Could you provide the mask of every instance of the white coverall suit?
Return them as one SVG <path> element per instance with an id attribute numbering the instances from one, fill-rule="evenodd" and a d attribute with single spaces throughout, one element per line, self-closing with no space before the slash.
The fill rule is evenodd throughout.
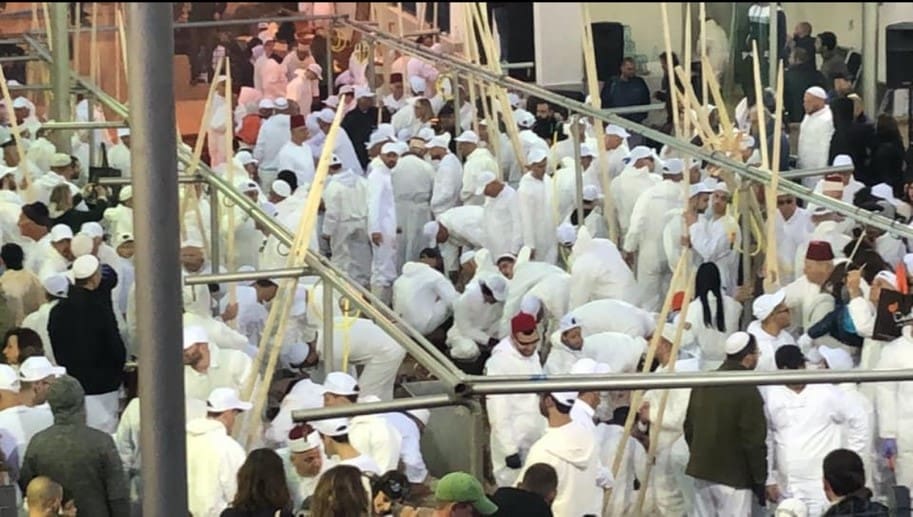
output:
<path id="1" fill-rule="evenodd" d="M 363 286 L 369 286 L 371 278 L 372 247 L 368 230 L 368 217 L 369 213 L 368 196 L 369 182 L 348 169 L 331 176 L 325 187 L 323 195 L 325 210 L 323 220 L 322 235 L 330 236 L 331 262 L 355 282 Z"/>
<path id="2" fill-rule="evenodd" d="M 913 382 L 884 382 L 875 384 L 875 404 L 878 427 L 878 436 L 882 439 L 896 439 L 897 447 L 897 455 L 895 459 L 895 476 L 898 485 L 913 486 L 913 435 L 910 431 L 913 420 Z M 913 369 L 913 341 L 910 337 L 910 327 L 904 327 L 902 336 L 881 348 L 879 360 L 875 368 L 879 370 L 906 369 Z"/>
<path id="3" fill-rule="evenodd" d="M 492 466 L 496 483 L 500 486 L 511 486 L 517 480 L 520 470 L 507 467 L 504 460 L 509 456 L 517 453 L 523 461 L 531 447 L 544 433 L 546 421 L 539 412 L 539 398 L 537 394 L 516 394 L 514 395 L 494 395 L 487 398 L 488 417 L 491 429 L 490 444 Z M 510 337 L 506 337 L 496 346 L 485 366 L 485 374 L 490 376 L 509 375 L 537 376 L 543 373 L 538 353 L 526 358 L 518 352 Z"/>
<path id="4" fill-rule="evenodd" d="M 499 331 L 499 323 L 504 307 L 503 303 L 489 304 L 485 302 L 478 282 L 474 281 L 469 284 L 461 295 L 453 303 L 454 324 L 448 332 L 446 342 L 450 349 L 451 356 L 457 359 L 473 359 L 479 355 L 478 344 L 486 344 L 492 338 L 499 338 L 504 334 Z"/>
<path id="5" fill-rule="evenodd" d="M 443 274 L 422 262 L 407 262 L 403 267 L 402 275 L 395 282 L 393 288 L 393 310 L 423 335 L 428 335 L 443 324 L 452 313 L 452 307 L 459 294 L 448 279 Z"/>
<path id="6" fill-rule="evenodd" d="M 432 195 L 434 180 L 434 171 L 431 165 L 417 156 L 409 154 L 401 157 L 396 166 L 392 175 L 392 181 L 395 201 L 397 221 L 402 231 L 398 236 L 398 249 L 397 264 L 398 268 L 407 262 L 417 260 L 422 249 L 428 246 L 423 235 L 423 226 L 431 220 L 431 213 L 430 202 Z"/>
<path id="7" fill-rule="evenodd" d="M 521 180 L 517 191 L 519 199 L 522 226 L 523 244 L 534 251 L 534 260 L 555 264 L 558 256 L 557 249 L 557 240 L 555 232 L 557 225 L 554 216 L 552 184 L 552 179 L 547 175 L 540 180 L 527 173 Z"/>
<path id="8" fill-rule="evenodd" d="M 642 296 L 640 286 L 635 282 L 633 273 L 624 261 L 614 243 L 606 239 L 589 239 L 588 231 L 584 228 L 580 230 L 570 258 L 571 285 L 569 299 L 569 307 L 575 308 L 591 301 L 609 298 L 625 301 L 638 307 Z"/>
<path id="9" fill-rule="evenodd" d="M 392 297 L 391 287 L 397 276 L 396 259 L 397 222 L 393 189 L 390 169 L 382 164 L 378 164 L 368 177 L 368 230 L 369 236 L 374 233 L 381 234 L 382 241 L 379 245 L 372 243 L 373 256 L 370 282 L 372 291 L 380 295 L 382 300 L 389 303 Z"/>

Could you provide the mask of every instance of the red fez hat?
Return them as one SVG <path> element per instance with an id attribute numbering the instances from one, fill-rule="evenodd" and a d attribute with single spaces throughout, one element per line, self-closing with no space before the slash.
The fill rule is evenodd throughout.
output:
<path id="1" fill-rule="evenodd" d="M 290 116 L 290 128 L 295 129 L 300 127 L 304 127 L 306 124 L 304 115 L 298 114 Z"/>
<path id="2" fill-rule="evenodd" d="M 685 295 L 684 291 L 677 291 L 673 296 L 671 306 L 671 310 L 676 311 L 680 311 L 682 307 L 684 300 L 684 295 Z"/>
<path id="3" fill-rule="evenodd" d="M 528 334 L 532 332 L 536 329 L 536 321 L 533 316 L 523 312 L 520 312 L 511 319 L 511 329 L 513 334 Z"/>
<path id="4" fill-rule="evenodd" d="M 823 261 L 834 260 L 834 255 L 830 244 L 826 241 L 811 241 L 808 246 L 805 258 L 809 260 Z"/>
<path id="5" fill-rule="evenodd" d="M 402 83 L 404 79 L 402 73 L 392 73 L 390 76 L 390 82 L 393 83 Z"/>

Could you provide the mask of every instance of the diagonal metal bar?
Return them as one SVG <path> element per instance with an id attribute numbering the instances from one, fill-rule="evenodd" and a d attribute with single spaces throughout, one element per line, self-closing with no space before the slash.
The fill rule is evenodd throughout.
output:
<path id="1" fill-rule="evenodd" d="M 194 275 L 185 277 L 184 282 L 185 285 L 192 285 L 218 283 L 243 282 L 264 279 L 295 278 L 314 274 L 313 271 L 307 268 L 283 268 L 281 269 L 259 270 L 257 271 Z"/>
<path id="2" fill-rule="evenodd" d="M 450 55 L 434 52 L 416 43 L 401 40 L 392 34 L 354 20 L 346 19 L 339 22 L 407 55 L 419 57 L 424 60 L 443 64 L 456 71 L 473 76 L 483 81 L 542 99 L 575 112 L 617 125 L 714 165 L 731 170 L 748 179 L 765 185 L 770 183 L 770 173 L 737 161 L 718 151 L 710 152 L 685 141 L 610 113 L 606 113 L 591 106 L 568 98 L 535 85 L 523 82 L 510 77 L 506 74 L 499 74 Z M 808 202 L 824 207 L 860 223 L 878 228 L 898 237 L 913 238 L 913 228 L 873 213 L 814 192 L 808 188 L 793 182 L 779 182 L 779 191 L 789 193 Z"/>

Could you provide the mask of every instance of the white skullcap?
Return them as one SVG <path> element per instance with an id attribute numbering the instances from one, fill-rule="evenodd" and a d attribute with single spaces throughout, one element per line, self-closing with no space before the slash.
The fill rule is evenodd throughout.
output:
<path id="1" fill-rule="evenodd" d="M 183 329 L 183 349 L 186 350 L 198 343 L 209 343 L 209 337 L 208 333 L 204 327 L 199 325 L 191 325 L 193 326 L 188 326 Z"/>
<path id="2" fill-rule="evenodd" d="M 278 97 L 273 101 L 276 108 L 281 110 L 286 109 L 289 107 L 289 103 L 287 99 L 284 97 Z"/>
<path id="3" fill-rule="evenodd" d="M 888 271 L 884 270 L 878 272 L 873 279 L 873 284 L 876 280 L 881 279 L 887 282 L 891 285 L 895 287 L 897 286 L 897 278 L 895 273 Z"/>
<path id="4" fill-rule="evenodd" d="M 636 162 L 641 159 L 648 158 L 653 158 L 654 156 L 653 150 L 648 147 L 644 146 L 637 146 L 631 149 L 628 155 L 625 159 L 626 162 L 632 163 Z"/>
<path id="5" fill-rule="evenodd" d="M 66 298 L 67 296 L 70 285 L 68 278 L 63 274 L 56 273 L 58 274 L 52 274 L 45 277 L 41 280 L 42 285 L 47 293 L 58 298 Z"/>
<path id="6" fill-rule="evenodd" d="M 467 143 L 478 144 L 480 141 L 479 137 L 474 131 L 468 130 L 463 132 L 455 138 L 455 141 L 459 143 Z"/>
<path id="7" fill-rule="evenodd" d="M 715 190 L 713 187 L 703 182 L 698 182 L 690 185 L 689 197 L 693 197 L 703 193 L 711 193 Z"/>
<path id="8" fill-rule="evenodd" d="M 774 517 L 808 517 L 808 509 L 806 504 L 800 499 L 794 497 L 785 499 L 779 502 L 775 511 Z"/>
<path id="9" fill-rule="evenodd" d="M 280 361 L 289 368 L 299 365 L 305 361 L 310 351 L 310 348 L 308 344 L 300 342 L 296 342 L 282 347 L 280 354 Z"/>
<path id="10" fill-rule="evenodd" d="M 576 242 L 577 236 L 576 228 L 572 224 L 565 222 L 558 226 L 556 232 L 558 243 L 563 245 L 572 246 Z"/>
<path id="11" fill-rule="evenodd" d="M 568 313 L 562 317 L 559 323 L 559 332 L 563 334 L 565 332 L 571 330 L 575 328 L 580 328 L 581 326 L 580 322 L 577 319 L 572 313 Z"/>
<path id="12" fill-rule="evenodd" d="M 515 93 L 511 92 L 507 94 L 508 101 L 512 109 L 516 109 L 520 106 L 521 100 L 520 96 Z"/>
<path id="13" fill-rule="evenodd" d="M 334 108 L 338 107 L 339 100 L 338 96 L 334 95 L 330 95 L 325 99 L 323 100 L 323 104 L 330 107 L 336 109 Z"/>
<path id="14" fill-rule="evenodd" d="M 77 258 L 83 256 L 91 254 L 94 247 L 93 239 L 88 235 L 80 233 L 74 236 L 71 242 L 70 249 L 73 256 Z"/>
<path id="15" fill-rule="evenodd" d="M 122 188 L 119 193 L 118 198 L 120 202 L 124 202 L 132 199 L 133 192 L 132 187 L 129 185 Z"/>
<path id="16" fill-rule="evenodd" d="M 92 238 L 102 238 L 104 235 L 104 231 L 102 227 L 99 223 L 95 222 L 87 222 L 82 224 L 79 233 L 86 235 Z"/>
<path id="17" fill-rule="evenodd" d="M 630 133 L 622 127 L 614 124 L 610 124 L 605 130 L 605 134 L 617 136 L 624 139 L 630 137 Z"/>
<path id="18" fill-rule="evenodd" d="M 259 192 L 259 185 L 252 180 L 248 179 L 242 179 L 236 184 L 236 188 L 240 191 L 245 193 L 248 192 Z"/>
<path id="19" fill-rule="evenodd" d="M 754 148 L 756 142 L 753 136 L 748 134 L 746 134 L 741 136 L 740 141 L 740 150 L 745 150 Z"/>
<path id="20" fill-rule="evenodd" d="M 449 149 L 450 137 L 451 139 L 450 133 L 446 132 L 440 135 L 436 135 L 428 141 L 428 148 L 436 148 Z"/>
<path id="21" fill-rule="evenodd" d="M 133 242 L 134 238 L 133 234 L 128 232 L 124 232 L 115 236 L 113 243 L 116 248 L 128 242 Z"/>
<path id="22" fill-rule="evenodd" d="M 541 299 L 534 295 L 528 294 L 521 299 L 520 309 L 520 313 L 521 312 L 535 316 L 540 312 L 541 308 Z"/>
<path id="23" fill-rule="evenodd" d="M 385 143 L 381 149 L 381 154 L 387 154 L 392 153 L 398 156 L 402 155 L 401 147 L 397 143 L 393 142 Z"/>
<path id="24" fill-rule="evenodd" d="M 610 372 L 609 364 L 598 362 L 588 357 L 579 359 L 572 365 L 569 373 L 572 375 L 597 375 L 606 374 Z"/>
<path id="25" fill-rule="evenodd" d="M 893 201 L 895 198 L 893 192 L 893 187 L 885 183 L 881 183 L 871 187 L 871 193 L 875 196 L 883 199 L 889 201 Z"/>
<path id="26" fill-rule="evenodd" d="M 678 158 L 672 158 L 667 160 L 663 164 L 663 174 L 668 175 L 676 175 L 683 174 L 685 167 L 684 161 Z"/>
<path id="27" fill-rule="evenodd" d="M 426 82 L 423 78 L 416 76 L 409 76 L 409 83 L 411 88 L 415 93 L 420 94 L 424 93 L 426 88 Z"/>
<path id="28" fill-rule="evenodd" d="M 580 149 L 580 154 L 581 158 L 584 157 L 596 157 L 596 155 L 594 151 L 586 144 L 581 144 Z"/>
<path id="29" fill-rule="evenodd" d="M 265 98 L 259 101 L 258 105 L 259 109 L 275 109 L 275 104 L 271 99 Z"/>
<path id="30" fill-rule="evenodd" d="M 359 86 L 355 88 L 354 93 L 356 99 L 367 98 L 371 98 L 375 97 L 375 93 L 370 90 L 370 89 L 366 87 Z"/>
<path id="31" fill-rule="evenodd" d="M 389 142 L 392 137 L 383 133 L 379 130 L 375 130 L 377 131 L 372 132 L 368 140 L 365 145 L 366 148 L 369 149 L 381 143 Z"/>
<path id="32" fill-rule="evenodd" d="M 535 146 L 529 150 L 526 157 L 527 165 L 539 163 L 548 158 L 548 152 L 544 149 L 538 146 Z"/>
<path id="33" fill-rule="evenodd" d="M 49 167 L 64 167 L 68 166 L 72 163 L 72 159 L 69 154 L 57 152 L 53 154 L 49 161 Z"/>
<path id="34" fill-rule="evenodd" d="M 51 228 L 50 235 L 50 240 L 53 244 L 62 240 L 72 239 L 74 235 L 70 227 L 66 225 L 62 224 L 58 224 Z"/>
<path id="35" fill-rule="evenodd" d="M 820 346 L 817 350 L 825 361 L 826 361 L 829 369 L 834 370 L 849 370 L 853 369 L 853 359 L 847 351 L 841 348 L 834 348 L 826 346 Z"/>
<path id="36" fill-rule="evenodd" d="M 477 186 L 474 194 L 478 196 L 483 195 L 485 189 L 488 184 L 496 180 L 496 176 L 493 172 L 489 171 L 483 171 L 478 177 L 476 183 Z"/>
<path id="37" fill-rule="evenodd" d="M 727 194 L 731 193 L 730 192 L 728 188 L 728 187 L 724 181 L 716 181 L 713 185 L 713 191 L 716 192 L 723 192 Z"/>
<path id="38" fill-rule="evenodd" d="M 331 155 L 330 162 L 329 166 L 333 166 L 342 165 L 342 161 L 338 155 L 334 153 L 334 154 Z"/>
<path id="39" fill-rule="evenodd" d="M 437 221 L 428 221 L 423 227 L 423 232 L 424 236 L 428 239 L 430 243 L 430 247 L 437 247 L 437 242 L 436 238 L 438 231 L 439 233 L 440 225 Z"/>
<path id="40" fill-rule="evenodd" d="M 499 302 L 503 302 L 506 299 L 508 286 L 507 281 L 499 274 L 493 274 L 484 280 L 484 284 L 490 289 L 495 300 Z"/>
<path id="41" fill-rule="evenodd" d="M 727 355 L 733 355 L 743 350 L 748 344 L 750 340 L 750 335 L 745 332 L 735 332 L 726 339 L 725 343 L 724 350 Z"/>
<path id="42" fill-rule="evenodd" d="M 582 190 L 582 197 L 584 201 L 590 202 L 595 201 L 599 199 L 599 192 L 598 188 L 594 185 L 585 185 Z"/>
<path id="43" fill-rule="evenodd" d="M 324 108 L 319 112 L 318 116 L 318 120 L 331 125 L 335 117 L 335 113 L 332 109 Z"/>
<path id="44" fill-rule="evenodd" d="M 121 138 L 126 136 L 130 136 L 130 128 L 128 127 L 124 127 L 122 128 L 118 128 L 117 130 L 117 134 L 118 138 Z"/>
<path id="45" fill-rule="evenodd" d="M 271 187 L 272 192 L 284 198 L 290 197 L 291 193 L 291 187 L 286 181 L 278 179 L 272 182 Z"/>
<path id="46" fill-rule="evenodd" d="M 522 128 L 527 129 L 532 128 L 535 123 L 535 116 L 527 110 L 523 109 L 518 109 L 513 112 L 514 119 L 517 125 Z"/>
<path id="47" fill-rule="evenodd" d="M 98 259 L 92 255 L 85 255 L 76 259 L 73 264 L 72 267 L 73 274 L 75 279 L 80 280 L 88 278 L 95 274 L 98 270 L 100 265 Z"/>
<path id="48" fill-rule="evenodd" d="M 824 89 L 818 86 L 812 86 L 805 90 L 805 93 L 813 96 L 823 100 L 827 100 L 827 94 Z"/>
<path id="49" fill-rule="evenodd" d="M 405 142 L 409 140 L 413 136 L 412 129 L 408 127 L 399 130 L 396 135 L 397 140 Z"/>
<path id="50" fill-rule="evenodd" d="M 469 263 L 474 259 L 476 254 L 475 251 L 470 250 L 465 252 L 460 255 L 459 260 L 460 265 L 463 265 Z"/>
<path id="51" fill-rule="evenodd" d="M 765 294 L 755 299 L 752 306 L 753 316 L 759 321 L 763 321 L 769 317 L 777 306 L 784 302 L 786 293 L 782 288 L 774 293 L 770 294 Z"/>
<path id="52" fill-rule="evenodd" d="M 849 155 L 844 154 L 840 154 L 835 156 L 832 163 L 832 167 L 854 167 L 854 163 L 852 159 Z"/>
<path id="53" fill-rule="evenodd" d="M 25 97 L 19 96 L 12 101 L 13 108 L 18 109 L 25 109 L 30 108 L 30 103 Z"/>
<path id="54" fill-rule="evenodd" d="M 435 135 L 434 131 L 430 128 L 424 127 L 419 130 L 412 138 L 417 138 L 422 140 L 428 143 Z"/>

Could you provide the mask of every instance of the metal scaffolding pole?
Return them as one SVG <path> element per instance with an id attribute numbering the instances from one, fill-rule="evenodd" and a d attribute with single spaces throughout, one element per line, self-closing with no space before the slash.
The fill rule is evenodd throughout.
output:
<path id="1" fill-rule="evenodd" d="M 176 176 L 161 172 L 177 170 L 176 154 L 169 151 L 175 148 L 175 110 L 166 107 L 174 106 L 172 9 L 170 3 L 128 3 L 127 51 L 134 58 L 128 71 L 129 101 L 134 110 L 131 119 L 132 167 L 133 173 L 136 246 L 136 285 L 145 295 L 137 298 L 137 316 L 140 354 L 139 383 L 141 426 L 141 451 L 143 459 L 143 514 L 149 517 L 170 517 L 187 513 L 186 457 L 184 391 L 181 339 L 182 328 L 179 249 L 178 192 Z"/>
<path id="2" fill-rule="evenodd" d="M 59 130 L 72 130 L 95 129 L 102 129 L 128 127 L 127 121 L 104 121 L 82 122 L 55 121 L 53 122 L 43 122 L 41 125 L 42 129 Z"/>
<path id="3" fill-rule="evenodd" d="M 41 55 L 36 48 L 34 52 L 51 64 L 51 76 L 53 95 L 53 103 L 52 116 L 57 120 L 71 120 L 69 96 L 70 76 L 69 42 L 67 34 L 68 22 L 68 3 L 54 2 L 49 4 L 51 28 L 54 44 L 54 59 L 49 55 Z M 70 153 L 70 142 L 69 133 L 63 132 L 55 136 L 55 146 L 59 152 Z"/>
<path id="4" fill-rule="evenodd" d="M 563 375 L 532 380 L 528 377 L 518 376 L 467 376 L 465 380 L 469 394 L 478 395 L 537 393 L 556 391 L 598 391 L 644 389 L 669 389 L 720 386 L 755 385 L 821 384 L 913 381 L 913 371 L 898 369 L 873 371 L 799 370 L 782 370 L 767 372 L 716 371 L 691 373 L 676 372 L 671 374 L 655 373 L 614 374 L 610 376 L 586 375 Z"/>
<path id="5" fill-rule="evenodd" d="M 274 23 L 309 21 L 313 22 L 319 21 L 347 19 L 348 15 L 292 15 L 276 17 L 236 19 L 174 23 L 172 25 L 173 30 L 182 29 L 223 27 L 233 26 L 248 25 L 254 26 L 261 22 L 270 23 Z M 116 26 L 108 25 L 96 27 L 96 32 L 100 33 L 105 32 L 113 32 L 118 30 Z M 41 35 L 45 34 L 45 30 L 31 30 L 21 34 L 23 37 L 30 35 Z M 89 27 L 69 28 L 68 33 L 73 33 L 91 31 Z"/>
<path id="6" fill-rule="evenodd" d="M 575 169 L 575 194 L 577 217 L 577 224 L 578 228 L 582 228 L 584 224 L 583 180 L 583 168 L 581 162 L 580 136 L 578 127 L 580 119 L 579 115 L 572 115 L 569 119 L 569 125 L 573 145 Z"/>
<path id="7" fill-rule="evenodd" d="M 830 174 L 838 174 L 844 172 L 852 172 L 856 169 L 852 166 L 845 167 L 835 166 L 833 167 L 825 167 L 810 169 L 803 169 L 792 171 L 788 171 L 780 173 L 781 180 L 783 179 L 787 179 L 791 180 L 800 178 L 818 176 L 826 176 Z"/>
<path id="8" fill-rule="evenodd" d="M 778 22 L 780 9 L 777 3 L 769 3 L 769 11 L 768 56 L 768 82 L 764 85 L 776 89 L 776 85 L 778 70 L 778 59 L 780 52 L 779 45 Z M 763 53 L 765 49 L 759 49 L 759 52 Z"/>
<path id="9" fill-rule="evenodd" d="M 861 90 L 865 113 L 874 118 L 877 114 L 878 98 L 877 100 L 878 46 L 879 2 L 863 2 L 862 31 L 863 41 L 862 50 L 863 54 L 862 61 L 862 79 Z"/>
<path id="10" fill-rule="evenodd" d="M 112 186 L 120 186 L 129 185 L 133 182 L 131 178 L 108 177 L 106 178 L 99 178 L 97 182 L 101 185 Z M 206 180 L 197 175 L 181 175 L 177 177 L 178 183 L 196 183 L 205 182 Z"/>
<path id="11" fill-rule="evenodd" d="M 308 268 L 301 267 L 297 268 L 288 268 L 264 270 L 244 272 L 236 272 L 212 274 L 205 274 L 188 276 L 184 278 L 184 285 L 194 285 L 218 283 L 226 283 L 250 281 L 264 279 L 297 278 L 298 277 L 311 275 L 314 273 Z"/>
<path id="12" fill-rule="evenodd" d="M 511 78 L 504 74 L 497 74 L 485 68 L 446 54 L 439 53 L 417 44 L 401 40 L 393 35 L 357 21 L 345 20 L 339 23 L 368 34 L 379 42 L 408 55 L 443 64 L 460 73 L 471 75 L 486 82 L 539 98 L 558 106 L 608 123 L 615 124 L 698 159 L 733 171 L 747 179 L 764 184 L 770 183 L 770 173 L 741 163 L 718 151 L 707 151 L 688 142 L 618 116 L 595 109 L 591 106 L 568 98 L 540 87 Z M 879 228 L 894 236 L 913 238 L 913 228 L 873 213 L 825 196 L 794 182 L 785 181 L 779 183 L 779 191 L 792 194 L 801 199 L 829 209 L 859 223 Z"/>
<path id="13" fill-rule="evenodd" d="M 220 215 L 218 193 L 216 189 L 210 189 L 209 195 L 210 209 L 210 236 L 211 244 L 210 255 L 211 271 L 220 271 L 221 260 L 220 243 Z"/>
<path id="14" fill-rule="evenodd" d="M 436 394 L 423 396 L 402 398 L 389 401 L 362 403 L 340 406 L 327 407 L 292 411 L 292 419 L 296 422 L 307 422 L 340 417 L 348 417 L 414 409 L 442 407 L 464 405 L 465 401 L 453 398 L 446 394 Z"/>

